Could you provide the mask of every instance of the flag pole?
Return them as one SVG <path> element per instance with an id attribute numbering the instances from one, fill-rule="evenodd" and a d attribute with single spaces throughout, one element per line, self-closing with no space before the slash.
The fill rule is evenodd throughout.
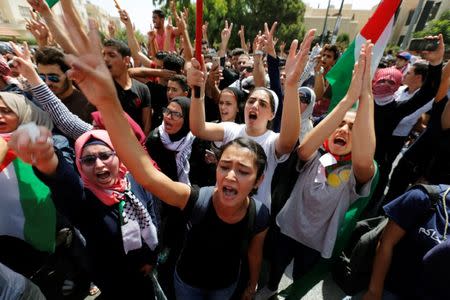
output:
<path id="1" fill-rule="evenodd" d="M 203 0 L 197 0 L 196 3 L 196 22 L 195 43 L 195 57 L 200 63 L 202 66 L 203 62 L 201 57 L 202 51 L 202 36 L 203 14 Z M 200 87 L 196 86 L 194 89 L 194 94 L 196 98 L 200 98 Z"/>

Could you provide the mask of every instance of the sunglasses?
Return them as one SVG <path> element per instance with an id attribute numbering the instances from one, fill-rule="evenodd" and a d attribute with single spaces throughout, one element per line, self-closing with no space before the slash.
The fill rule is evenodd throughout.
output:
<path id="1" fill-rule="evenodd" d="M 116 153 L 113 151 L 108 151 L 106 152 L 101 152 L 97 154 L 89 155 L 82 157 L 80 159 L 81 164 L 82 164 L 88 167 L 94 166 L 98 158 L 99 159 L 104 163 L 107 163 L 111 161 L 111 160 L 115 155 Z"/>
<path id="2" fill-rule="evenodd" d="M 305 103 L 303 104 L 308 104 L 310 103 L 310 99 L 307 97 L 303 95 L 300 95 L 299 98 L 300 102 Z"/>
<path id="3" fill-rule="evenodd" d="M 167 116 L 171 116 L 172 119 L 176 121 L 182 118 L 184 118 L 183 117 L 182 113 L 175 111 L 169 109 L 165 107 L 165 108 L 162 109 L 163 115 L 167 117 Z"/>
<path id="4" fill-rule="evenodd" d="M 249 73 L 253 72 L 253 70 L 254 68 L 250 66 L 248 66 L 244 68 L 245 71 Z"/>
<path id="5" fill-rule="evenodd" d="M 39 77 L 45 82 L 47 80 L 54 83 L 58 83 L 60 80 L 59 76 L 58 75 L 48 74 L 50 75 L 44 74 L 39 74 Z"/>

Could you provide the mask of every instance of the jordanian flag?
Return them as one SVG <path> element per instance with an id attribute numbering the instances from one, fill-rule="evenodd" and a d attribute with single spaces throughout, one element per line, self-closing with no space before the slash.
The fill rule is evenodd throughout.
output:
<path id="1" fill-rule="evenodd" d="M 400 4 L 401 0 L 383 0 L 379 5 L 373 15 L 371 16 L 366 24 L 331 70 L 327 73 L 326 78 L 331 86 L 332 90 L 332 97 L 329 108 L 330 112 L 336 105 L 346 94 L 351 81 L 353 68 L 355 63 L 358 59 L 362 45 L 369 39 L 374 44 L 371 70 L 373 75 L 383 55 L 384 50 L 390 38 L 394 23 L 395 13 Z"/>
<path id="2" fill-rule="evenodd" d="M 0 236 L 4 235 L 18 238 L 27 242 L 37 250 L 49 252 L 53 252 L 55 247 L 56 225 L 56 211 L 50 195 L 50 191 L 48 187 L 41 182 L 35 175 L 31 166 L 23 162 L 9 150 L 6 156 L 0 164 Z"/>

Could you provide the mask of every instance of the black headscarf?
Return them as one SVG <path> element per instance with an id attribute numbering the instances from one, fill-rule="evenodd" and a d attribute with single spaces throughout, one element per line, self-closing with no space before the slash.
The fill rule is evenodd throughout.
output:
<path id="1" fill-rule="evenodd" d="M 176 97 L 171 100 L 171 102 L 176 102 L 181 108 L 183 116 L 183 125 L 177 133 L 169 135 L 170 139 L 172 142 L 180 140 L 188 134 L 190 130 L 189 123 L 189 113 L 191 100 L 189 98 L 182 96 L 178 97 Z"/>

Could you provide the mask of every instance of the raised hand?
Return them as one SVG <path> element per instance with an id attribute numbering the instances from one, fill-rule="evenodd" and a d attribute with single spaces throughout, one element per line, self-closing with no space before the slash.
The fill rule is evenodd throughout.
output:
<path id="1" fill-rule="evenodd" d="M 360 52 L 359 58 L 357 62 L 354 67 L 352 79 L 348 90 L 347 93 L 346 99 L 352 103 L 354 103 L 360 98 L 363 82 L 364 74 L 366 66 L 366 53 L 365 51 L 366 45 L 363 45 Z"/>
<path id="2" fill-rule="evenodd" d="M 434 51 L 422 51 L 422 56 L 427 60 L 431 63 L 430 64 L 435 66 L 440 64 L 443 60 L 445 49 L 444 45 L 445 46 L 442 33 L 437 36 L 428 36 L 424 38 L 432 40 L 435 39 L 439 40 L 438 48 Z"/>
<path id="3" fill-rule="evenodd" d="M 23 161 L 29 164 L 35 165 L 39 168 L 43 168 L 49 164 L 51 160 L 55 155 L 51 133 L 46 127 L 38 126 L 39 136 L 33 141 L 28 130 L 24 127 L 20 127 L 11 135 L 11 139 L 8 143 L 8 147 L 13 150 L 18 157 Z"/>
<path id="4" fill-rule="evenodd" d="M 48 28 L 46 24 L 36 18 L 31 20 L 26 20 L 26 29 L 31 32 L 32 36 L 33 35 L 41 48 L 45 46 L 49 43 L 50 33 Z"/>
<path id="5" fill-rule="evenodd" d="M 270 32 L 267 23 L 264 23 L 264 31 L 265 49 L 266 52 L 273 57 L 276 57 L 275 47 L 274 34 L 277 26 L 277 22 L 274 22 L 271 27 Z"/>
<path id="6" fill-rule="evenodd" d="M 374 46 L 369 39 L 364 46 L 365 61 L 365 65 L 362 86 L 361 91 L 360 102 L 362 99 L 362 101 L 366 100 L 373 101 L 372 86 L 371 72 L 372 52 Z"/>
<path id="7" fill-rule="evenodd" d="M 223 30 L 221 32 L 221 37 L 222 41 L 224 41 L 228 42 L 231 36 L 232 28 L 233 28 L 233 24 L 232 22 L 229 26 L 227 20 L 225 20 L 225 26 Z"/>
<path id="8" fill-rule="evenodd" d="M 292 42 L 286 62 L 285 73 L 286 71 L 286 85 L 297 85 L 300 77 L 303 71 L 308 59 L 309 50 L 312 42 L 314 38 L 315 29 L 310 29 L 307 33 L 299 48 L 297 39 Z M 299 50 L 297 53 L 297 49 Z"/>
<path id="9" fill-rule="evenodd" d="M 98 32 L 97 25 L 94 20 L 89 20 L 89 32 L 87 35 L 81 26 L 74 26 L 73 20 L 70 15 L 66 15 L 67 30 L 74 42 L 78 55 L 70 55 L 66 56 L 66 60 L 72 69 L 67 72 L 70 79 L 75 80 L 78 85 L 84 94 L 92 104 L 98 107 L 105 103 L 112 101 L 117 98 L 115 87 L 109 71 L 105 64 L 102 55 L 100 38 Z"/>
<path id="10" fill-rule="evenodd" d="M 18 56 L 17 56 L 13 58 L 13 64 L 14 68 L 16 68 L 20 74 L 26 78 L 29 82 L 31 84 L 34 86 L 38 85 L 42 83 L 42 81 L 36 72 L 34 64 L 29 60 L 24 59 Z"/>
<path id="11" fill-rule="evenodd" d="M 19 47 L 13 42 L 9 42 L 9 43 L 13 50 L 15 55 L 18 57 L 22 58 L 22 59 L 31 63 L 32 62 L 31 57 L 31 53 L 28 46 L 27 42 L 23 42 L 23 50 L 19 49 Z"/>
<path id="12" fill-rule="evenodd" d="M 127 26 L 131 25 L 131 19 L 130 19 L 128 14 L 126 10 L 121 9 L 121 10 L 118 11 L 120 16 L 120 19 L 125 26 Z"/>
<path id="13" fill-rule="evenodd" d="M 116 34 L 116 25 L 111 19 L 108 24 L 108 30 L 109 36 L 110 38 L 114 38 Z"/>
<path id="14" fill-rule="evenodd" d="M 187 71 L 187 81 L 192 90 L 196 87 L 200 87 L 201 91 L 200 98 L 203 98 L 205 93 L 206 73 L 205 66 L 203 66 L 203 70 L 199 61 L 192 57 L 191 62 L 191 66 Z"/>

